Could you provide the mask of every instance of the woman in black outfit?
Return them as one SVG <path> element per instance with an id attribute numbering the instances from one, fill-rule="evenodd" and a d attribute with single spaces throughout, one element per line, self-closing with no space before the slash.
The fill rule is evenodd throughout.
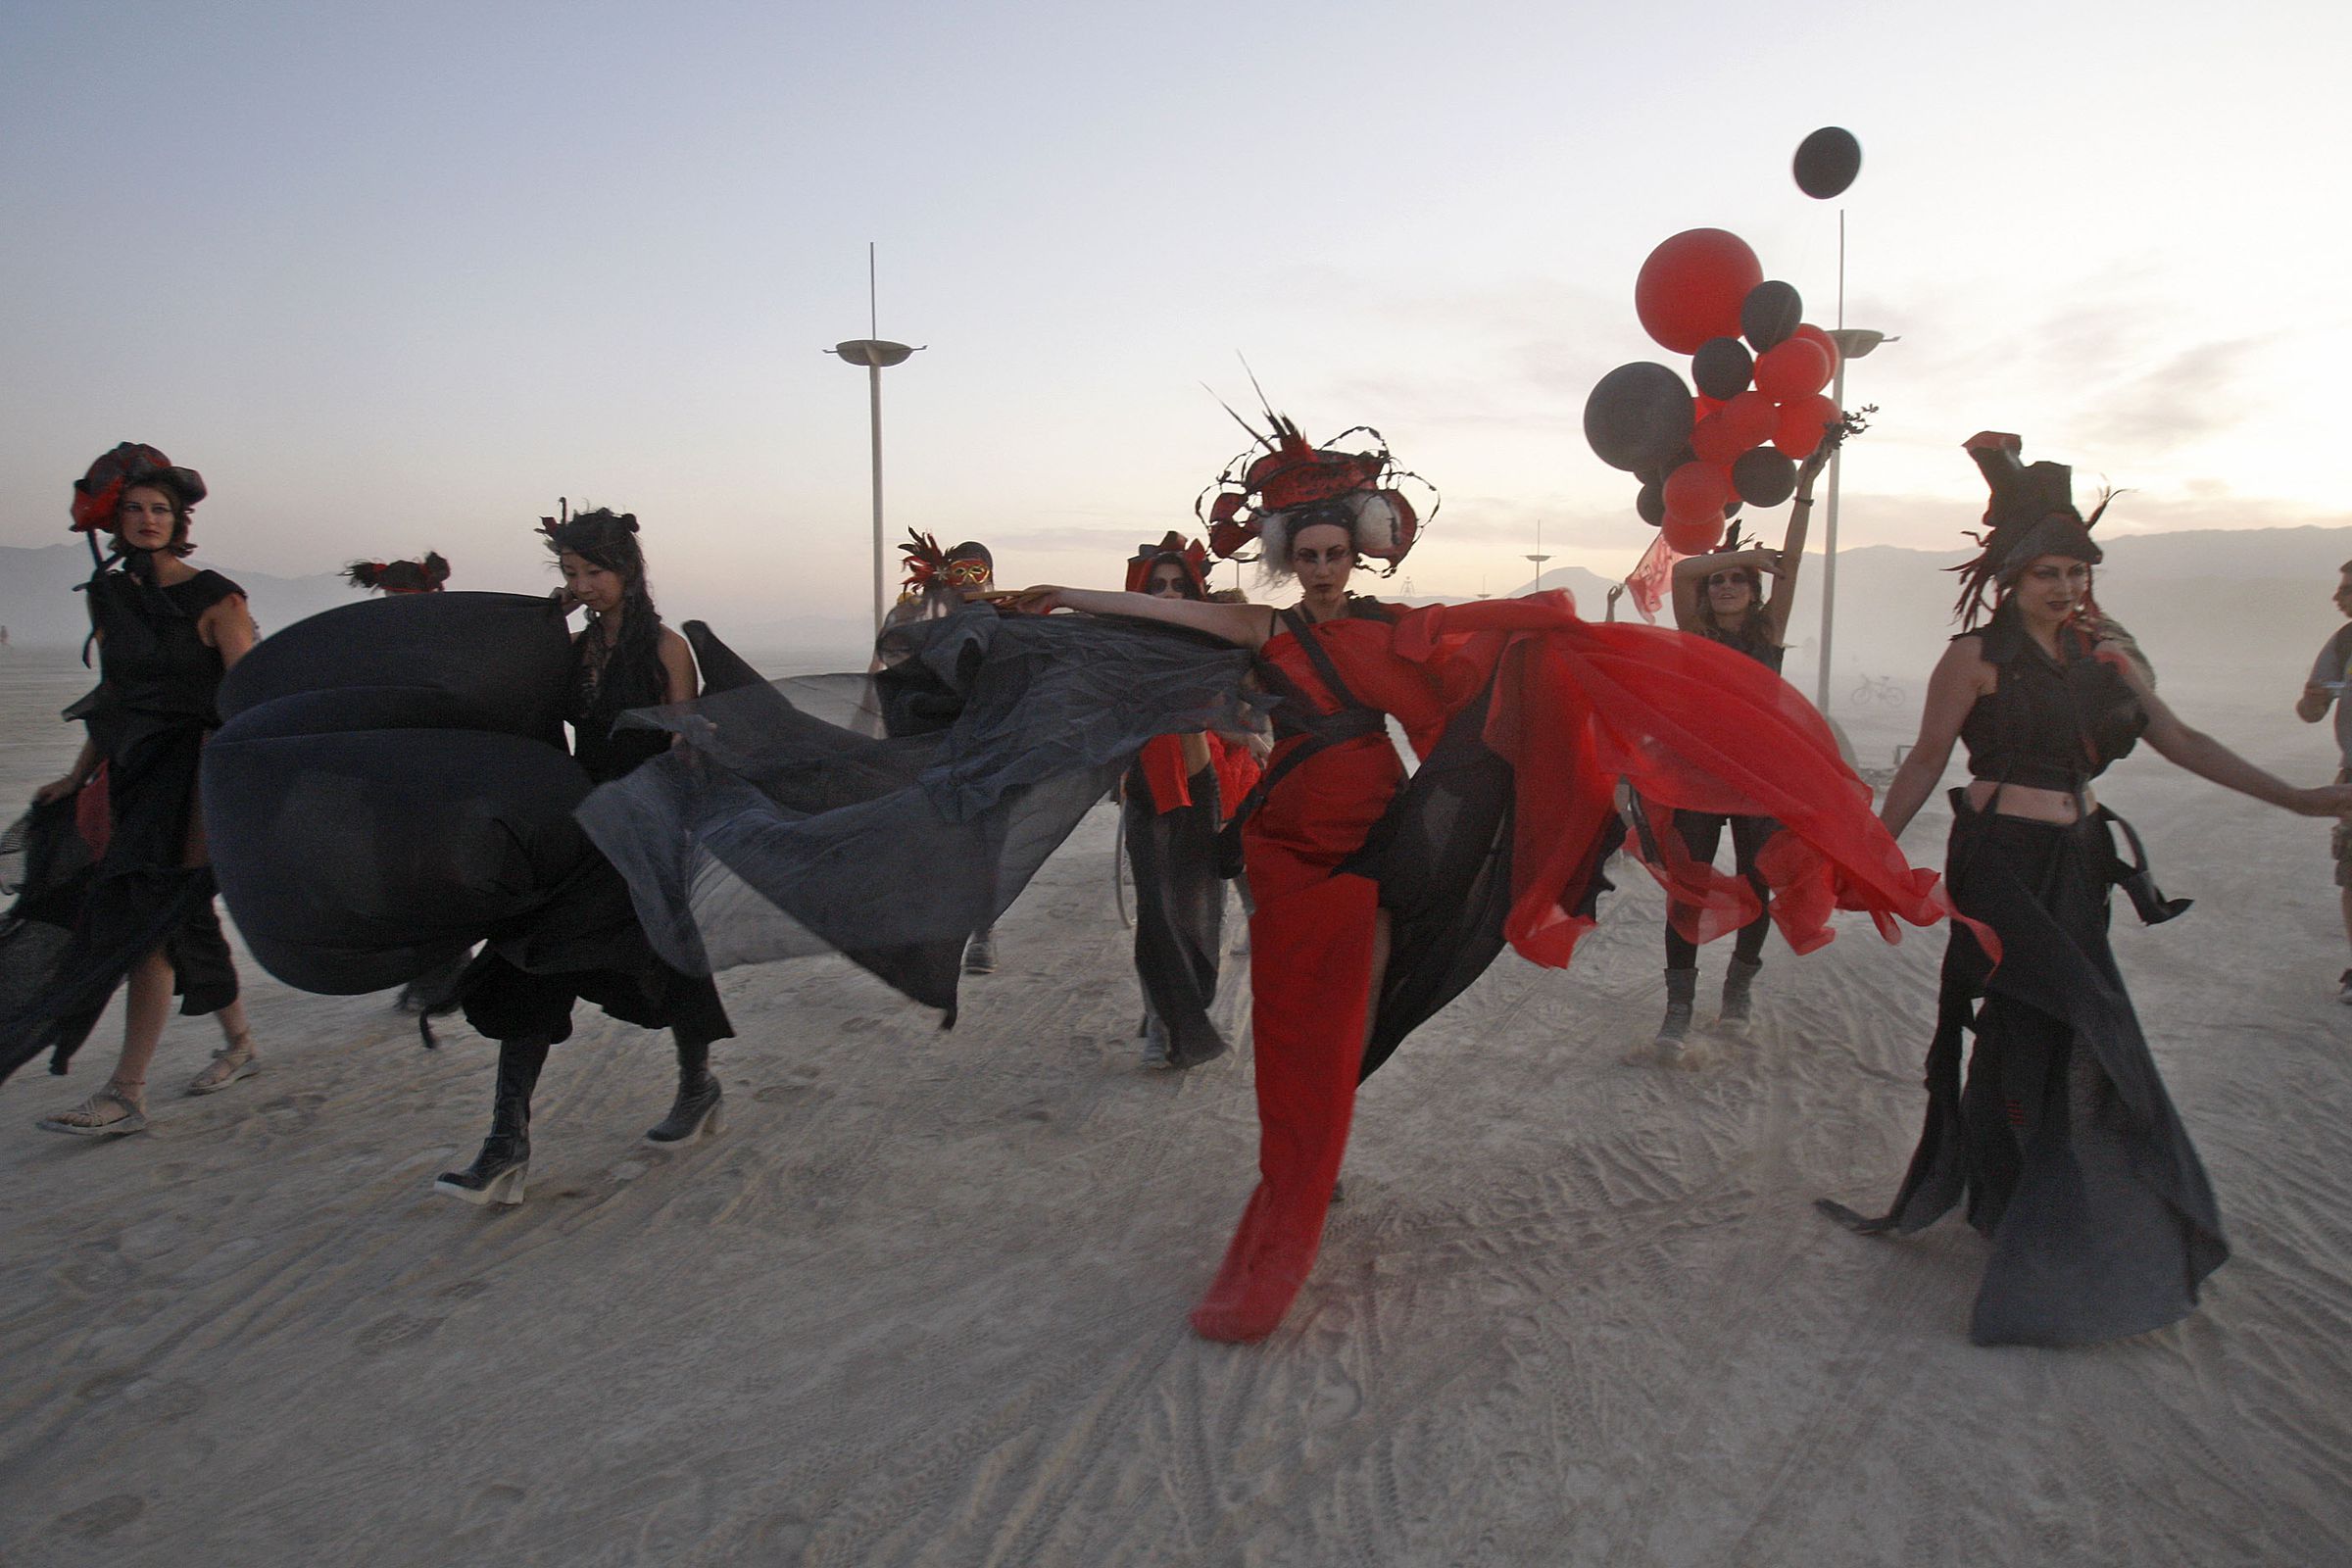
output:
<path id="1" fill-rule="evenodd" d="M 0 1024 L 0 1076 L 46 1049 L 58 1073 L 94 1025 L 117 987 L 128 980 L 123 1045 L 108 1083 L 78 1105 L 40 1120 L 42 1129 L 86 1137 L 126 1134 L 145 1128 L 144 1082 L 173 995 L 184 1014 L 217 1014 L 226 1043 L 187 1087 L 190 1094 L 212 1094 L 258 1070 L 234 969 L 216 910 L 197 795 L 198 766 L 205 739 L 219 723 L 215 700 L 222 675 L 254 643 L 256 632 L 241 590 L 224 576 L 188 565 L 190 511 L 208 493 L 200 476 L 148 446 L 124 443 L 98 460 L 74 486 L 74 527 L 87 534 L 108 528 L 115 543 L 86 586 L 102 684 L 67 716 L 85 719 L 88 735 L 71 773 L 39 790 L 35 802 L 52 807 L 74 798 L 97 858 L 69 923 L 71 936 L 20 1007 Z"/>
<path id="2" fill-rule="evenodd" d="M 494 951 L 485 951 L 460 984 L 467 1023 L 501 1044 L 491 1131 L 471 1167 L 439 1176 L 435 1190 L 475 1202 L 520 1202 L 527 1164 L 529 1101 L 550 1047 L 569 1037 L 572 1003 L 583 998 L 628 1023 L 673 1030 L 680 1083 L 671 1110 L 645 1135 L 655 1143 L 675 1143 L 719 1130 L 721 1087 L 709 1068 L 710 1044 L 734 1034 L 710 977 L 685 975 L 645 954 L 628 969 L 541 973 L 521 969 Z M 569 600 L 589 612 L 588 624 L 577 636 L 563 715 L 572 728 L 575 760 L 593 782 L 619 778 L 668 747 L 667 731 L 613 726 L 625 710 L 692 700 L 699 686 L 686 640 L 663 625 L 651 598 L 634 515 L 601 509 L 547 525 L 548 547 L 558 559 Z"/>
<path id="3" fill-rule="evenodd" d="M 1228 1047 L 1210 1016 L 1222 962 L 1226 885 L 1218 843 L 1219 831 L 1256 780 L 1259 763 L 1250 740 L 1208 730 L 1152 737 L 1139 752 L 1122 784 L 1122 834 L 1136 888 L 1134 961 L 1144 1000 L 1144 1066 L 1185 1069 L 1212 1060 Z M 1159 543 L 1143 545 L 1128 564 L 1126 592 L 1206 603 L 1205 550 L 1170 531 Z"/>
<path id="4" fill-rule="evenodd" d="M 2100 551 L 2071 500 L 2071 470 L 2057 464 L 2020 465 L 2016 436 L 1986 433 L 1968 443 L 1992 490 L 1984 553 L 1964 569 L 1963 626 L 1932 676 L 1918 740 L 1889 786 L 1881 816 L 1899 835 L 1938 781 L 1956 738 L 1967 746 L 1972 784 L 1955 792 L 1946 872 L 1957 909 L 1998 939 L 1996 951 L 1956 923 L 1943 965 L 1937 1023 L 1927 1065 L 1930 1104 L 1922 1139 L 1891 1211 L 1875 1220 L 1824 1201 L 1833 1216 L 1865 1233 L 1922 1230 L 1957 1203 L 1993 1246 L 1971 1321 L 1977 1343 L 2056 1345 L 2097 1342 L 2160 1328 L 2194 1310 L 2199 1282 L 2229 1255 L 2213 1195 L 2145 1043 L 2107 941 L 2109 888 L 2122 885 L 2151 924 L 2186 907 L 2156 893 L 2130 829 L 2092 799 L 2089 782 L 2141 739 L 2192 773 L 2303 815 L 2333 815 L 2352 808 L 2352 785 L 2301 790 L 2259 769 L 2175 716 L 2098 612 L 2089 589 Z M 2137 865 L 2120 860 L 2110 835 L 2121 826 Z M 1961 1035 L 1976 1036 L 1963 1083 Z M 1989 594 L 1995 605 L 1988 623 L 1972 628 Z"/>

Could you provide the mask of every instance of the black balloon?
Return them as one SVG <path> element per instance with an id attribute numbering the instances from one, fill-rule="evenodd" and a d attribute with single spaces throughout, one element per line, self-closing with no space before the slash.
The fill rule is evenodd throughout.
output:
<path id="1" fill-rule="evenodd" d="M 1760 507 L 1773 507 L 1788 499 L 1795 488 L 1797 469 L 1794 461 L 1766 445 L 1753 449 L 1737 459 L 1732 467 L 1732 477 L 1736 492 L 1744 502 Z"/>
<path id="2" fill-rule="evenodd" d="M 1662 525 L 1665 514 L 1661 482 L 1652 480 L 1643 484 L 1637 497 L 1637 511 L 1642 519 L 1654 527 Z"/>
<path id="3" fill-rule="evenodd" d="M 1777 280 L 1766 280 L 1753 287 L 1744 298 L 1740 312 L 1741 331 L 1756 354 L 1761 354 L 1791 336 L 1802 319 L 1802 301 L 1796 289 L 1788 283 Z"/>
<path id="4" fill-rule="evenodd" d="M 1617 368 L 1600 378 L 1590 395 L 1584 416 L 1584 431 L 1595 455 L 1612 466 L 1630 471 L 1661 461 L 1689 438 L 1693 418 L 1692 397 L 1680 375 L 1668 367 L 1651 362 L 1637 362 Z"/>
<path id="5" fill-rule="evenodd" d="M 1793 160 L 1793 172 L 1796 183 L 1805 194 L 1816 199 L 1829 199 L 1839 195 L 1851 185 L 1859 172 L 1862 156 L 1858 140 L 1842 127 L 1831 126 L 1815 130 L 1800 143 Z"/>
<path id="6" fill-rule="evenodd" d="M 1719 401 L 1727 401 L 1748 387 L 1754 359 L 1738 338 L 1716 336 L 1700 346 L 1692 360 L 1692 379 L 1700 392 Z"/>

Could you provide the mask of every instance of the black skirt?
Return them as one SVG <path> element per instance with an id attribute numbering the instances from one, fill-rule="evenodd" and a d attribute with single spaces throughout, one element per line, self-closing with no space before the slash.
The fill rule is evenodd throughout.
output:
<path id="1" fill-rule="evenodd" d="M 1217 840 L 1221 812 L 1214 767 L 1204 767 L 1188 779 L 1191 804 L 1160 811 L 1152 797 L 1141 766 L 1129 769 L 1121 825 L 1137 890 L 1134 961 L 1148 1011 L 1167 1031 L 1169 1062 L 1185 1068 L 1222 1055 L 1228 1045 L 1208 1015 L 1218 983 L 1227 887 L 1220 873 Z"/>
<path id="2" fill-rule="evenodd" d="M 1914 1233 L 1964 1201 L 1967 1218 L 1993 1246 L 1971 1320 L 1977 1344 L 2068 1345 L 2100 1342 L 2164 1327 L 2195 1309 L 2199 1283 L 2229 1256 L 2214 1195 L 2147 1047 L 2108 944 L 2109 896 L 2118 863 L 2102 821 L 2057 825 L 1979 812 L 1955 790 L 1947 874 L 1957 909 L 1994 929 L 2003 949 L 1996 968 L 1965 927 L 1954 925 L 1943 965 L 1937 1025 L 1926 1066 L 1930 1102 L 1921 1141 L 1891 1211 L 1860 1228 Z M 1962 1077 L 1962 1039 L 1976 1037 Z"/>

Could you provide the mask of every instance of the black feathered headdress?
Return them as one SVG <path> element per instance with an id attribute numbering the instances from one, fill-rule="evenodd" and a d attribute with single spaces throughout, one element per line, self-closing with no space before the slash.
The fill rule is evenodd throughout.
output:
<path id="1" fill-rule="evenodd" d="M 2071 466 L 2049 462 L 2022 463 L 2022 438 L 2010 433 L 1981 432 L 1963 444 L 1985 478 L 1989 493 L 1984 531 L 1970 534 L 1982 548 L 1979 556 L 1951 569 L 1961 574 L 1961 590 L 1954 609 L 1965 630 L 1974 626 L 1995 590 L 2007 588 L 2031 562 L 2044 556 L 2059 556 L 2097 565 L 2104 554 L 2088 532 L 2106 509 L 2106 496 L 2086 519 L 2073 502 Z"/>

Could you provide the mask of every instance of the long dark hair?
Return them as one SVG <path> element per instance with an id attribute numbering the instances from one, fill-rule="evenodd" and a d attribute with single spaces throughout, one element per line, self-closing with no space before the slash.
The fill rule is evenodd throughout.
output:
<path id="1" fill-rule="evenodd" d="M 662 621 L 652 597 L 635 515 L 602 508 L 571 515 L 567 520 L 545 526 L 549 551 L 559 558 L 569 553 L 623 579 L 620 634 L 606 655 L 595 612 L 577 644 L 576 663 L 601 670 L 593 686 L 600 708 L 618 700 L 606 695 L 637 688 L 661 692 L 664 684 L 660 656 Z"/>

